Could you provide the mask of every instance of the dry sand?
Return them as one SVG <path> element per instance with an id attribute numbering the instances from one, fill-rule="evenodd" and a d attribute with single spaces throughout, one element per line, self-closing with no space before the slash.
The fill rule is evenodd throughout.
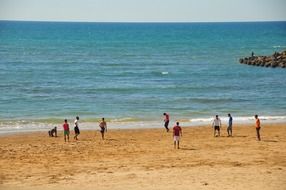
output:
<path id="1" fill-rule="evenodd" d="M 59 138 L 49 138 L 46 133 L 41 132 L 29 134 L 20 134 L 0 136 L 0 189 L 33 189 L 39 189 L 43 190 L 50 189 L 92 189 L 103 190 L 116 189 L 123 190 L 144 189 L 169 190 L 178 189 L 182 190 L 189 189 L 263 189 L 286 190 L 286 124 L 263 125 L 261 132 L 263 141 L 259 142 L 255 139 L 256 132 L 254 126 L 234 126 L 234 137 L 226 137 L 226 127 L 222 128 L 222 137 L 213 138 L 211 127 L 183 127 L 183 137 L 180 150 L 173 150 L 172 133 L 166 133 L 163 129 L 109 130 L 103 142 L 98 131 L 83 131 L 77 142 L 72 139 L 68 144 L 64 142 L 61 130 Z"/>

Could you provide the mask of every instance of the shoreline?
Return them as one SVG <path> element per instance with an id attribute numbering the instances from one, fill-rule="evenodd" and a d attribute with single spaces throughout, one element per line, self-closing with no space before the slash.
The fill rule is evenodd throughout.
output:
<path id="1" fill-rule="evenodd" d="M 7 120 L 3 119 L 5 120 L 0 121 L 0 136 L 7 134 L 14 133 L 37 132 L 47 131 L 51 129 L 56 126 L 60 131 L 62 128 L 63 120 L 57 119 L 58 122 L 51 123 L 49 118 L 47 122 L 43 119 L 33 119 L 31 120 L 23 119 Z M 162 128 L 164 124 L 163 120 L 141 120 L 137 119 L 133 121 L 132 118 L 124 118 L 127 120 L 107 120 L 107 124 L 109 129 L 138 129 L 142 128 L 149 129 L 155 129 Z M 204 126 L 211 126 L 213 118 L 209 117 L 210 118 L 195 118 L 191 119 L 179 118 L 175 120 L 171 118 L 170 126 L 174 125 L 176 121 L 179 121 L 181 126 L 185 127 L 187 126 L 191 127 Z M 80 120 L 80 130 L 95 130 L 99 129 L 98 122 L 100 119 L 96 118 L 91 121 L 88 119 L 84 118 Z M 281 124 L 286 123 L 286 116 L 259 116 L 262 123 L 269 124 Z M 233 117 L 234 125 L 251 125 L 255 122 L 253 117 Z M 228 117 L 220 117 L 224 127 L 228 121 Z M 73 129 L 73 120 L 69 119 L 70 128 Z"/>
<path id="2" fill-rule="evenodd" d="M 42 129 L 40 130 L 36 129 L 34 130 L 11 131 L 7 132 L 0 132 L 0 139 L 1 137 L 10 136 L 14 136 L 20 135 L 18 136 L 25 135 L 35 135 L 39 134 L 43 135 L 44 133 L 48 138 L 48 129 Z M 165 129 L 163 125 L 162 126 L 142 128 L 138 127 L 130 128 L 109 128 L 108 126 L 108 131 L 114 132 L 129 131 L 127 132 L 138 131 L 148 131 L 153 130 L 155 131 L 162 130 L 164 133 Z M 189 125 L 181 125 L 181 122 L 180 125 L 182 128 L 201 129 L 208 129 L 212 130 L 213 128 L 211 124 L 208 125 L 204 124 L 191 126 Z M 282 122 L 283 121 L 277 122 L 265 123 L 262 121 L 261 125 L 269 127 L 273 126 L 286 127 L 286 123 Z M 255 123 L 253 122 L 251 123 L 245 123 L 233 124 L 233 130 L 235 130 L 235 128 L 248 127 L 255 127 Z M 97 127 L 93 128 L 80 128 L 80 132 L 96 132 L 100 133 L 100 129 L 98 125 Z M 61 127 L 57 129 L 58 134 L 62 134 L 64 132 L 63 131 L 62 127 Z M 221 130 L 222 131 L 226 131 L 227 125 L 222 125 Z M 74 131 L 73 126 L 70 126 L 70 134 L 73 135 Z M 173 125 L 169 125 L 170 132 L 174 125 Z"/>

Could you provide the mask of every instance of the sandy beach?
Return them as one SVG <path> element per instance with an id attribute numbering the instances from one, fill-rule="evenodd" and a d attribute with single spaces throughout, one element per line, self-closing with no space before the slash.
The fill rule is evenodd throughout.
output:
<path id="1" fill-rule="evenodd" d="M 78 141 L 73 140 L 73 131 L 69 143 L 64 143 L 62 131 L 59 131 L 59 137 L 55 138 L 49 137 L 46 132 L 27 133 L 0 136 L 0 190 L 19 189 L 23 190 L 28 189 L 100 189 L 104 190 L 115 189 L 158 189 L 178 189 L 182 190 L 189 189 L 266 189 L 281 190 L 286 189 L 286 124 L 262 124 L 261 136 L 263 141 L 257 142 L 255 128 L 251 125 L 234 125 L 234 137 L 227 137 L 225 125 L 222 129 L 222 136 L 215 138 L 211 127 L 183 127 L 183 134 L 180 151 L 173 148 L 172 133 L 166 133 L 164 129 L 109 130 L 106 136 L 106 140 L 101 140 L 99 131 L 82 131 Z"/>

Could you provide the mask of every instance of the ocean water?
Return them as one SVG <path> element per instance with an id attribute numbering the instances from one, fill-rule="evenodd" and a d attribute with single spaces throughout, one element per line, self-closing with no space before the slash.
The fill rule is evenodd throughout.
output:
<path id="1" fill-rule="evenodd" d="M 216 114 L 226 118 L 227 113 L 232 113 L 235 121 L 251 120 L 254 114 L 262 115 L 265 120 L 286 121 L 286 69 L 263 68 L 238 64 L 239 58 L 250 56 L 252 51 L 257 55 L 269 55 L 277 51 L 286 50 L 286 22 L 214 23 L 72 23 L 50 22 L 22 22 L 0 21 L 0 131 L 40 130 L 48 128 L 54 125 L 60 125 L 66 117 L 71 123 L 77 114 L 81 117 L 82 127 L 97 127 L 96 123 L 100 117 L 106 117 L 111 126 L 116 128 L 133 127 L 162 127 L 162 112 L 170 113 L 172 123 L 178 120 L 187 125 L 204 121 L 209 121 Z"/>

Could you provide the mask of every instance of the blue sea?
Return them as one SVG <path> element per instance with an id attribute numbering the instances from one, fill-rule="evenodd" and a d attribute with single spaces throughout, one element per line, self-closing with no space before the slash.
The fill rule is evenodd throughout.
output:
<path id="1" fill-rule="evenodd" d="M 264 68 L 239 64 L 239 58 L 250 56 L 252 51 L 257 55 L 270 55 L 277 51 L 286 51 L 286 22 L 210 23 L 102 23 L 34 22 L 0 21 L 0 132 L 12 131 L 43 130 L 55 125 L 60 126 L 65 117 L 72 123 L 76 115 L 80 116 L 81 128 L 98 128 L 97 121 L 104 116 L 112 128 L 137 128 L 162 127 L 164 112 L 170 113 L 171 125 L 178 120 L 183 125 L 196 125 L 202 122 L 210 122 L 212 117 L 217 114 L 226 120 L 227 113 L 233 114 L 234 122 L 251 121 L 254 114 L 258 114 L 265 120 L 286 122 L 286 69 L 278 68 Z"/>

